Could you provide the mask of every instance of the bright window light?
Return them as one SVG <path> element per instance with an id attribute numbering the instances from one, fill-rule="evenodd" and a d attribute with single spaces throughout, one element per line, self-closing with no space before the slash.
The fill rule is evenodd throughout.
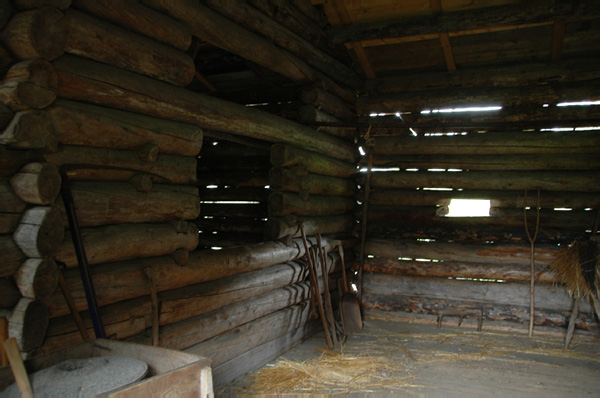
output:
<path id="1" fill-rule="evenodd" d="M 543 128 L 539 130 L 542 132 L 571 132 L 575 129 L 572 127 L 555 127 L 553 128 Z"/>
<path id="2" fill-rule="evenodd" d="M 437 109 L 429 110 L 425 110 L 421 111 L 421 114 L 449 113 L 473 112 L 479 112 L 494 111 L 501 110 L 503 106 L 489 106 L 485 107 L 471 107 L 449 108 Z"/>
<path id="3" fill-rule="evenodd" d="M 466 199 L 451 199 L 449 206 L 449 210 L 446 217 L 490 217 L 490 200 Z"/>
<path id="4" fill-rule="evenodd" d="M 577 101 L 575 102 L 566 102 L 558 103 L 557 105 L 558 107 L 577 106 L 585 106 L 600 105 L 600 101 Z"/>

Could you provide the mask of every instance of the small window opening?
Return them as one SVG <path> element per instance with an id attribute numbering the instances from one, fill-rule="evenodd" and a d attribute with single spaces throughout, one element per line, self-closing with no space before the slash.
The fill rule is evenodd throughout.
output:
<path id="1" fill-rule="evenodd" d="M 451 199 L 446 217 L 490 217 L 490 200 L 468 199 Z"/>

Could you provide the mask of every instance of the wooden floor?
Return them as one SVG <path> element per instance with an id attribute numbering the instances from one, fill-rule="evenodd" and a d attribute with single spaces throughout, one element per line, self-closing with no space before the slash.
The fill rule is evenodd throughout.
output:
<path id="1" fill-rule="evenodd" d="M 364 331 L 347 339 L 341 353 L 324 353 L 325 343 L 323 333 L 319 333 L 260 370 L 217 392 L 221 397 L 250 396 L 289 396 L 305 394 L 327 396 L 410 396 L 445 397 L 521 396 L 567 397 L 600 396 L 600 336 L 576 331 L 569 351 L 563 350 L 563 337 L 557 334 L 547 334 L 541 327 L 531 340 L 526 334 L 487 329 L 484 321 L 483 332 L 476 332 L 475 320 L 468 320 L 459 328 L 456 318 L 445 319 L 441 329 L 437 329 L 432 319 L 398 318 L 381 313 L 372 313 L 366 318 Z"/>

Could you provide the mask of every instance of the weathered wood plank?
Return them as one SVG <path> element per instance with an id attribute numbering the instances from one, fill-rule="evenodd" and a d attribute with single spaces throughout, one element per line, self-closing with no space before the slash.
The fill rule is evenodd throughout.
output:
<path id="1" fill-rule="evenodd" d="M 269 141 L 286 143 L 324 154 L 335 158 L 353 162 L 357 157 L 352 144 L 285 119 L 246 107 L 194 92 L 106 65 L 69 56 L 65 56 L 54 62 L 58 77 L 58 95 L 64 98 L 77 99 L 179 121 L 197 124 L 198 126 Z"/>
<path id="2" fill-rule="evenodd" d="M 436 262 L 410 261 L 402 261 L 395 259 L 376 257 L 365 260 L 365 271 L 380 274 L 406 276 L 431 277 L 464 280 L 501 280 L 507 282 L 529 283 L 530 279 L 530 267 L 526 264 L 494 264 L 453 261 Z M 536 283 L 551 284 L 555 282 L 553 274 L 547 264 L 536 266 Z"/>
<path id="3" fill-rule="evenodd" d="M 356 226 L 356 221 L 354 215 L 342 215 L 340 216 L 302 217 L 291 216 L 283 217 L 269 217 L 266 224 L 266 236 L 271 239 L 279 239 L 287 236 L 298 237 L 301 235 L 298 224 L 302 223 L 304 230 L 307 235 L 313 235 L 318 233 L 324 235 L 329 234 L 344 233 L 351 234 Z"/>
<path id="4" fill-rule="evenodd" d="M 491 307 L 514 306 L 526 314 L 529 306 L 530 293 L 528 284 L 460 281 L 441 278 L 432 278 L 370 274 L 366 274 L 365 279 L 365 299 L 368 303 L 370 295 L 388 296 L 392 302 L 403 297 L 420 297 L 424 299 L 433 299 L 459 302 L 467 305 Z M 563 289 L 559 289 L 550 285 L 539 285 L 535 292 L 536 310 L 563 313 L 570 312 L 572 300 Z M 585 307 L 590 308 L 586 303 Z"/>
<path id="5" fill-rule="evenodd" d="M 444 33 L 453 34 L 468 34 L 488 32 L 492 30 L 514 29 L 515 26 L 533 26 L 543 24 L 552 24 L 557 17 L 563 17 L 569 19 L 593 18 L 600 14 L 599 6 L 593 2 L 584 2 L 575 6 L 569 4 L 555 5 L 549 6 L 534 4 L 525 6 L 521 5 L 513 5 L 490 8 L 484 8 L 447 13 L 431 16 L 422 16 L 368 24 L 356 24 L 337 28 L 331 31 L 329 35 L 334 44 L 363 41 L 386 38 L 402 38 Z"/>
<path id="6" fill-rule="evenodd" d="M 356 115 L 352 108 L 354 104 L 350 105 L 337 97 L 317 87 L 313 87 L 308 89 L 303 90 L 301 94 L 301 98 L 304 103 L 310 104 L 323 111 L 335 117 L 345 121 L 353 121 Z"/>
<path id="7" fill-rule="evenodd" d="M 289 28 L 264 14 L 248 4 L 244 4 L 231 0 L 208 0 L 207 5 L 219 13 L 242 25 L 263 35 L 279 46 L 284 48 L 304 60 L 310 65 L 324 73 L 339 83 L 356 88 L 361 87 L 362 83 L 358 75 L 351 69 L 332 56 L 321 50 L 306 39 L 288 29 Z"/>
<path id="8" fill-rule="evenodd" d="M 74 6 L 93 15 L 112 22 L 134 32 L 138 33 L 178 49 L 185 52 L 190 46 L 192 41 L 192 37 L 188 28 L 184 25 L 150 8 L 143 6 L 137 1 L 133 1 L 129 0 L 116 3 L 110 0 L 74 0 Z"/>
<path id="9" fill-rule="evenodd" d="M 366 82 L 366 91 L 370 94 L 383 94 L 397 92 L 432 90 L 488 87 L 489 89 L 497 87 L 510 87 L 534 85 L 542 86 L 549 83 L 566 83 L 598 79 L 600 74 L 596 66 L 600 59 L 591 56 L 581 59 L 567 59 L 557 62 L 542 62 L 501 66 L 491 66 L 476 68 L 464 68 L 451 72 L 425 72 L 382 77 Z"/>
<path id="10" fill-rule="evenodd" d="M 515 222 L 495 225 L 469 222 L 464 217 L 455 222 L 443 222 L 452 220 L 447 218 L 431 223 L 415 222 L 411 220 L 404 220 L 400 222 L 388 221 L 378 221 L 368 220 L 367 235 L 374 239 L 394 240 L 399 239 L 410 239 L 414 240 L 423 239 L 448 241 L 485 242 L 500 242 L 523 243 L 528 244 L 528 238 L 525 231 L 521 213 L 520 222 L 515 217 Z M 550 244 L 568 244 L 586 235 L 586 226 L 579 222 L 575 230 L 573 225 L 569 224 L 569 228 L 545 226 L 546 220 L 540 228 L 536 242 Z M 588 225 L 592 218 L 587 220 Z M 565 225 L 569 221 L 565 219 Z"/>
<path id="11" fill-rule="evenodd" d="M 303 170 L 284 168 L 271 168 L 269 175 L 269 181 L 270 189 L 279 191 L 292 192 L 298 192 L 302 194 L 336 196 L 354 196 L 358 191 L 356 184 L 353 179 L 344 178 L 308 173 Z"/>
<path id="12" fill-rule="evenodd" d="M 185 352 L 202 355 L 212 359 L 212 364 L 215 368 L 255 348 L 273 341 L 286 334 L 295 331 L 306 330 L 305 324 L 310 321 L 311 313 L 309 303 L 304 302 L 273 313 L 214 337 L 186 349 Z"/>
<path id="13" fill-rule="evenodd" d="M 307 200 L 303 200 L 300 195 L 292 193 L 274 192 L 269 197 L 269 216 L 303 215 L 304 216 L 321 216 L 345 214 L 351 212 L 356 208 L 357 204 L 355 200 L 347 197 L 331 196 L 324 196 L 312 195 Z"/>
<path id="14" fill-rule="evenodd" d="M 202 147 L 203 133 L 201 129 L 194 125 L 103 107 L 67 100 L 57 100 L 52 107 L 48 110 L 58 141 L 63 144 L 121 149 L 135 150 L 149 143 L 156 144 L 160 153 L 193 156 L 197 155 Z"/>
<path id="15" fill-rule="evenodd" d="M 373 255 L 378 257 L 424 259 L 443 261 L 454 261 L 476 263 L 506 265 L 526 265 L 530 264 L 530 249 L 527 245 L 509 244 L 485 244 L 449 242 L 421 242 L 404 240 L 404 241 L 397 240 L 391 241 L 371 239 L 367 241 L 365 250 L 367 254 Z M 545 245 L 537 245 L 535 256 L 536 264 L 548 265 L 553 261 L 558 250 L 557 246 Z"/>
<path id="16" fill-rule="evenodd" d="M 578 154 L 577 156 L 563 155 L 559 153 L 552 154 L 489 155 L 380 155 L 374 158 L 374 166 L 388 168 L 397 167 L 401 169 L 430 169 L 435 168 L 469 170 L 595 170 L 600 168 L 600 158 L 594 154 Z"/>
<path id="17" fill-rule="evenodd" d="M 304 168 L 309 172 L 319 174 L 341 177 L 351 177 L 355 175 L 357 171 L 354 164 L 343 162 L 312 152 L 300 149 L 292 146 L 280 144 L 274 144 L 271 148 L 270 160 L 272 165 L 276 167 L 282 167 L 293 168 L 297 167 Z"/>
<path id="18" fill-rule="evenodd" d="M 546 191 L 564 191 L 597 192 L 600 188 L 599 182 L 600 178 L 597 171 L 555 171 L 551 172 L 541 171 L 532 171 L 525 173 L 518 171 L 474 171 L 452 172 L 420 172 L 403 172 L 373 173 L 371 181 L 372 186 L 376 188 L 441 188 L 464 189 L 497 190 L 523 190 L 528 189 L 532 190 L 539 189 Z"/>
<path id="19" fill-rule="evenodd" d="M 160 224 L 125 224 L 91 228 L 82 228 L 81 233 L 89 264 L 100 264 L 137 258 L 152 257 L 170 254 L 181 248 L 191 251 L 196 248 L 198 241 L 198 231 L 194 223 L 185 223 L 183 231 L 168 223 Z M 77 260 L 70 233 L 66 232 L 65 237 L 54 258 L 69 267 L 77 267 Z"/>
<path id="20" fill-rule="evenodd" d="M 131 184 L 123 182 L 101 182 L 77 181 L 72 184 L 72 193 L 77 212 L 78 220 L 81 227 L 87 227 L 114 224 L 149 222 L 167 222 L 178 219 L 194 219 L 198 217 L 200 210 L 200 206 L 197 188 L 189 186 L 160 184 L 155 184 L 150 192 L 138 192 Z M 56 205 L 63 214 L 63 219 L 66 226 L 66 218 L 62 201 Z"/>
<path id="21" fill-rule="evenodd" d="M 148 295 L 149 291 L 144 268 L 153 268 L 159 277 L 157 281 L 157 290 L 161 292 L 203 282 L 214 281 L 231 276 L 296 260 L 304 256 L 304 248 L 300 241 L 294 240 L 290 246 L 280 242 L 274 241 L 219 250 L 203 250 L 190 253 L 189 260 L 184 267 L 177 265 L 172 257 L 157 257 L 104 264 L 94 266 L 93 278 L 100 306 L 132 298 Z M 85 309 L 87 304 L 80 277 L 77 269 L 69 269 L 63 274 L 79 310 Z M 69 310 L 60 292 L 56 292 L 47 303 L 50 316 L 54 317 L 68 314 Z M 326 250 L 330 250 L 336 242 L 323 239 Z"/>
<path id="22" fill-rule="evenodd" d="M 129 181 L 135 174 L 142 173 L 149 174 L 153 181 L 160 183 L 187 184 L 192 185 L 196 184 L 196 158 L 165 154 L 159 154 L 154 161 L 147 161 L 140 156 L 138 152 L 131 151 L 68 145 L 62 145 L 57 152 L 45 154 L 44 157 L 46 161 L 61 168 L 66 171 L 68 177 L 73 180 L 88 180 Z"/>
<path id="23" fill-rule="evenodd" d="M 590 154 L 597 153 L 600 147 L 600 134 L 595 132 L 579 132 L 575 134 L 567 132 L 513 133 L 514 132 L 497 133 L 471 134 L 464 136 L 418 137 L 376 137 L 375 154 L 380 155 L 487 155 L 514 154 L 543 154 L 556 153 L 561 154 L 586 153 Z"/>
<path id="24" fill-rule="evenodd" d="M 184 52 L 132 32 L 112 24 L 73 9 L 69 9 L 65 12 L 69 33 L 65 52 L 105 63 L 134 72 L 142 74 L 180 86 L 187 86 L 195 76 L 195 67 L 193 59 Z"/>

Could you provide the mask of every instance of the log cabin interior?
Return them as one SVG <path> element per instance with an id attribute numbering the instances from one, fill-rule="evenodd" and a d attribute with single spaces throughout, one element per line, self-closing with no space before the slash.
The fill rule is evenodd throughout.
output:
<path id="1" fill-rule="evenodd" d="M 435 396 L 481 396 L 492 391 L 502 394 L 596 394 L 600 388 L 597 245 L 600 213 L 600 3 L 592 0 L 247 0 L 1 0 L 0 5 L 0 124 L 0 316 L 0 336 L 4 342 L 2 388 L 18 376 L 12 365 L 23 358 L 31 379 L 36 359 L 66 352 L 95 337 L 155 349 L 173 349 L 149 356 L 186 355 L 212 363 L 202 374 L 203 396 L 295 392 L 431 394 Z M 153 379 L 176 396 L 199 386 L 195 379 L 167 379 L 168 372 L 156 364 Z M 283 374 L 284 367 L 302 372 L 304 384 Z M 338 385 L 322 380 L 335 372 Z M 345 371 L 358 368 L 363 373 L 339 376 Z M 155 391 L 143 384 L 136 393 Z"/>

